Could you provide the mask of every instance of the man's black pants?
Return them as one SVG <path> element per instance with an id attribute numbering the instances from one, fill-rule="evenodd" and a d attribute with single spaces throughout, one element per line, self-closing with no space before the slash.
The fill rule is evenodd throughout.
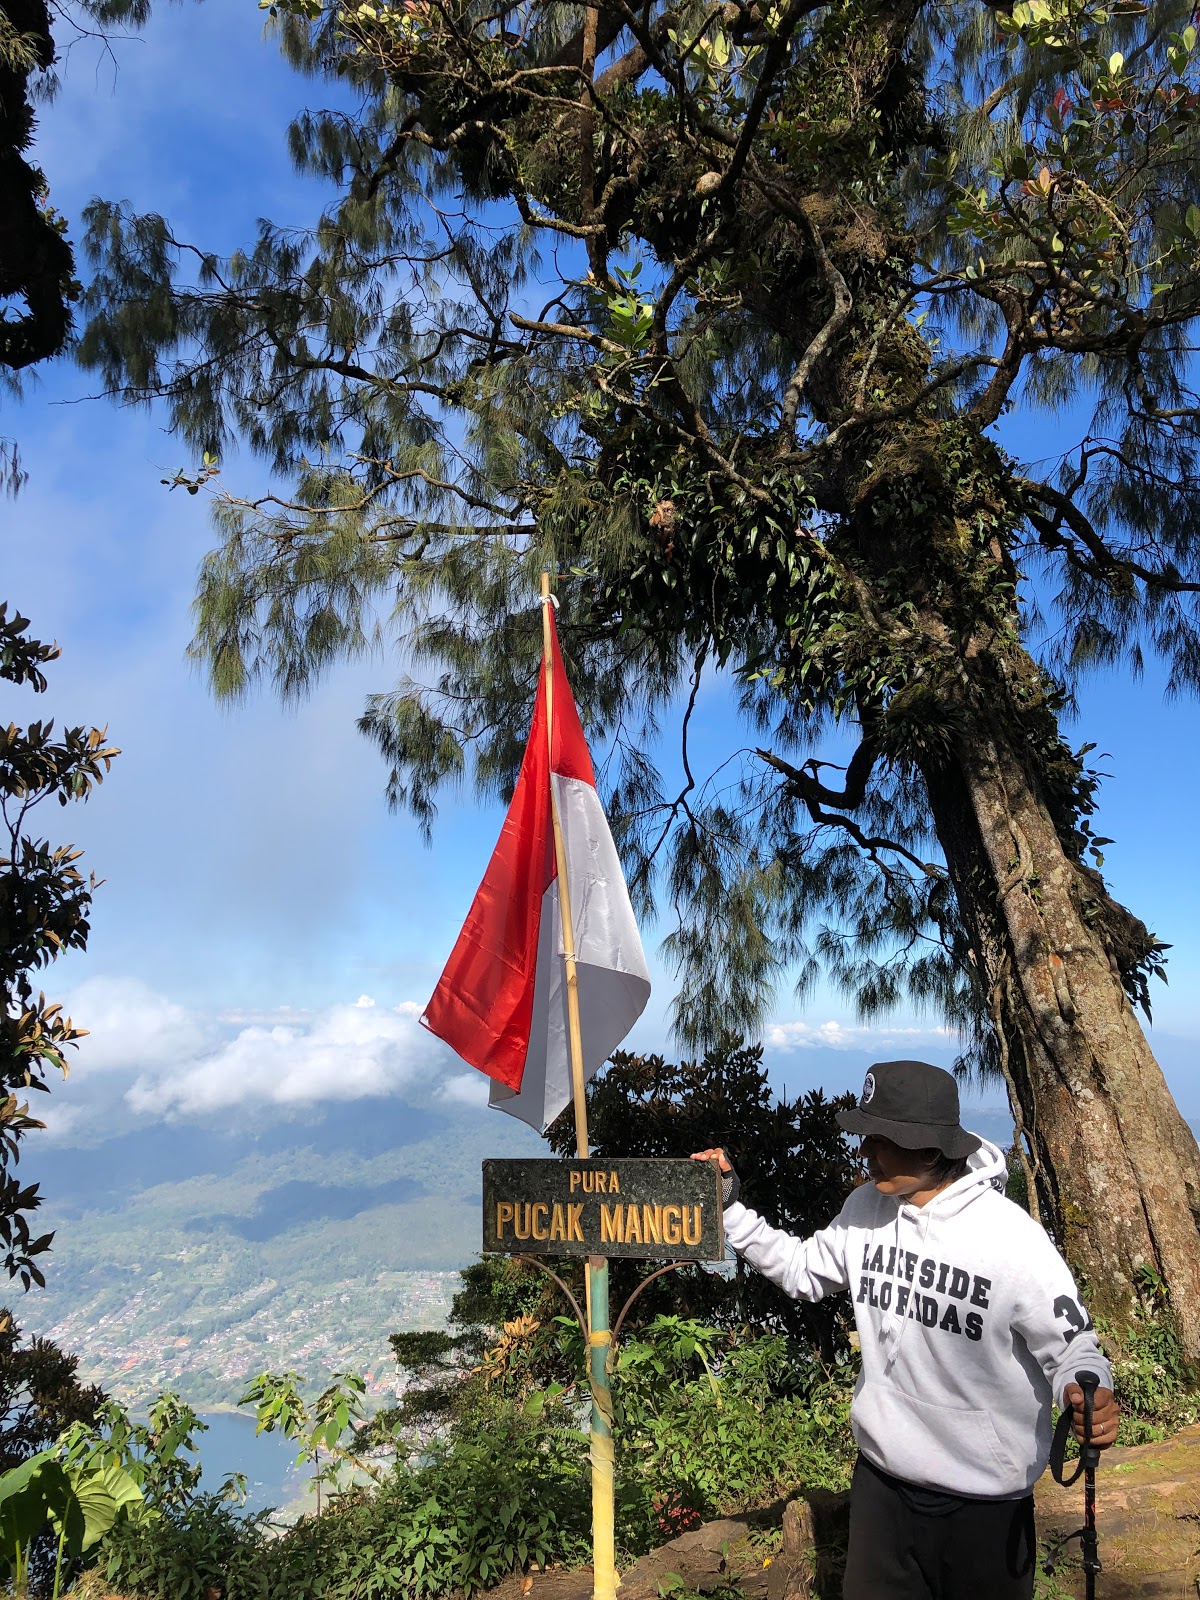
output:
<path id="1" fill-rule="evenodd" d="M 1019 1501 L 990 1501 L 921 1495 L 860 1459 L 855 1470 L 851 1499 L 848 1555 L 843 1600 L 1032 1600 L 1036 1552 L 1032 1495 Z M 935 1508 L 923 1509 L 921 1499 Z"/>

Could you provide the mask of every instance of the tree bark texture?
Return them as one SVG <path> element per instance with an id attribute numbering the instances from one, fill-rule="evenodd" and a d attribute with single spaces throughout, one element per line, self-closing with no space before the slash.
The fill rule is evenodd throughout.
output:
<path id="1" fill-rule="evenodd" d="M 993 999 L 1015 1118 L 1026 1139 L 1039 1208 L 1082 1278 L 1093 1310 L 1119 1316 L 1129 1311 L 1140 1269 L 1147 1268 L 1167 1285 L 1180 1337 L 1191 1359 L 1200 1357 L 1200 1152 L 1166 1085 L 1124 988 L 1098 918 L 1116 908 L 1064 848 L 1030 762 L 1004 718 L 986 712 L 999 698 L 973 685 L 974 717 L 965 718 L 952 764 L 927 776 L 934 814 L 983 987 Z"/>

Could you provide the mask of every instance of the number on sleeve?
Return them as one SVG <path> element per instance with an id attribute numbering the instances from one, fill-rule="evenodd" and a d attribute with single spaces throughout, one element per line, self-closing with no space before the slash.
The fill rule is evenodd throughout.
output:
<path id="1" fill-rule="evenodd" d="M 1066 1295 L 1061 1295 L 1056 1298 L 1053 1309 L 1056 1317 L 1064 1318 L 1068 1325 L 1064 1338 L 1067 1345 L 1081 1332 L 1090 1331 L 1093 1325 L 1090 1317 L 1079 1304 Z"/>

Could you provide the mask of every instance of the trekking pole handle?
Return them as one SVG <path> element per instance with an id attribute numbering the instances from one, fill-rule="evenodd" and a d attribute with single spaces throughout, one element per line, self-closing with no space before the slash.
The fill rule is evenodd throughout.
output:
<path id="1" fill-rule="evenodd" d="M 1083 1393 L 1084 1444 L 1080 1451 L 1085 1470 L 1094 1470 L 1099 1465 L 1100 1451 L 1092 1442 L 1093 1405 L 1095 1393 L 1100 1384 L 1099 1376 L 1090 1370 L 1080 1370 L 1074 1376 Z"/>

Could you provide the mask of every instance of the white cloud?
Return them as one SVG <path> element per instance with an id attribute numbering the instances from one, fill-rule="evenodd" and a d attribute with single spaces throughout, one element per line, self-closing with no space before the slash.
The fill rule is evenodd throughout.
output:
<path id="1" fill-rule="evenodd" d="M 163 1063 L 154 1071 L 141 1074 L 125 1096 L 133 1111 L 149 1116 L 192 1115 L 252 1102 L 291 1106 L 396 1093 L 408 1085 L 427 1050 L 414 1020 L 362 997 L 354 1004 L 333 1006 L 305 1021 L 246 1026 L 217 1049 L 192 1059 Z"/>
<path id="2" fill-rule="evenodd" d="M 435 1089 L 445 1068 L 455 1071 L 442 1047 L 419 1027 L 420 1004 L 408 1001 L 390 1007 L 365 994 L 350 1002 L 308 1011 L 279 1005 L 208 1011 L 184 1006 L 136 979 L 93 977 L 72 990 L 66 1009 L 89 1032 L 72 1061 L 71 1081 L 59 1090 L 48 1122 L 57 1137 L 67 1136 L 94 1111 L 98 1095 L 109 1105 L 118 1094 L 139 1117 L 151 1120 L 202 1115 L 240 1105 L 269 1104 L 289 1108 L 402 1093 L 417 1081 Z M 449 1099 L 468 1098 L 453 1090 Z"/>
<path id="3" fill-rule="evenodd" d="M 81 1106 L 64 1105 L 63 1100 L 64 1091 L 55 1086 L 50 1096 L 38 1095 L 30 1106 L 30 1113 L 45 1125 L 45 1135 L 52 1140 L 69 1140 L 70 1136 L 90 1123 L 89 1113 Z"/>
<path id="4" fill-rule="evenodd" d="M 72 1061 L 73 1071 L 141 1070 L 170 1060 L 193 1058 L 217 1043 L 219 1035 L 213 1022 L 161 995 L 136 978 L 89 978 L 72 990 L 67 1010 L 79 1026 L 89 1030 Z"/>
<path id="5" fill-rule="evenodd" d="M 490 1081 L 482 1072 L 472 1071 L 465 1073 L 457 1074 L 445 1080 L 439 1092 L 440 1098 L 454 1103 L 477 1107 L 487 1107 L 490 1090 Z"/>
<path id="6" fill-rule="evenodd" d="M 856 1050 L 886 1048 L 898 1043 L 908 1046 L 926 1044 L 947 1047 L 955 1043 L 957 1035 L 946 1027 L 881 1027 L 853 1026 L 833 1019 L 816 1024 L 795 1020 L 772 1025 L 765 1030 L 763 1042 L 767 1049 L 777 1051 L 813 1048 L 841 1050 Z"/>
<path id="7" fill-rule="evenodd" d="M 276 1024 L 295 1025 L 305 1025 L 313 1016 L 311 1009 L 281 1005 L 274 1007 L 238 1007 L 218 1012 L 218 1022 L 234 1026 L 244 1026 L 255 1024 L 271 1026 Z"/>

